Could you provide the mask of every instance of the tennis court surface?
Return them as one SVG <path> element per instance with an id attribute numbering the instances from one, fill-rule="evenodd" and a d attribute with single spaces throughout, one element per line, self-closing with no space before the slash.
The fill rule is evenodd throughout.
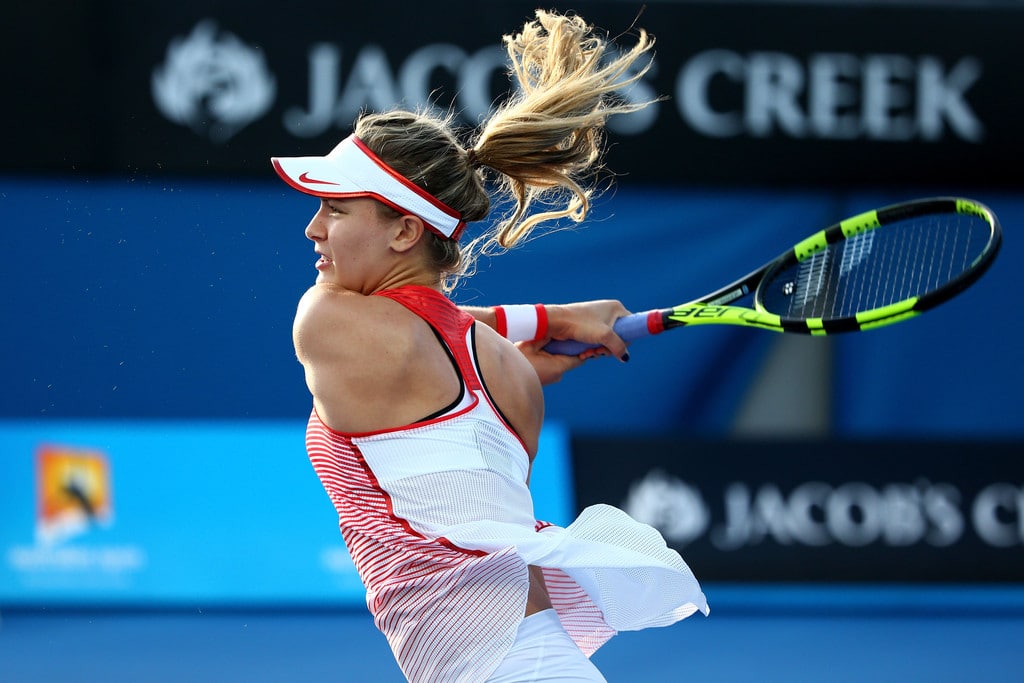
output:
<path id="1" fill-rule="evenodd" d="M 709 585 L 712 617 L 694 617 L 668 628 L 618 635 L 593 657 L 610 683 L 646 681 L 787 682 L 983 681 L 990 683 L 1021 681 L 1024 673 L 1024 587 L 757 587 Z M 192 681 L 369 681 L 388 683 L 404 681 L 384 640 L 365 611 L 205 610 L 199 608 L 168 611 L 6 609 L 0 622 L 0 681 L 22 683 L 69 680 L 106 683 Z"/>

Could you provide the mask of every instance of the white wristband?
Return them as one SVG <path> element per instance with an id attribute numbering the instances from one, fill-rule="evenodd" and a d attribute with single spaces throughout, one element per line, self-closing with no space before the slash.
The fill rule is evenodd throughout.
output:
<path id="1" fill-rule="evenodd" d="M 533 305 L 525 304 L 495 307 L 496 323 L 496 329 L 501 335 L 514 342 L 523 341 L 536 341 L 546 337 L 548 324 L 546 308 L 540 304 Z"/>

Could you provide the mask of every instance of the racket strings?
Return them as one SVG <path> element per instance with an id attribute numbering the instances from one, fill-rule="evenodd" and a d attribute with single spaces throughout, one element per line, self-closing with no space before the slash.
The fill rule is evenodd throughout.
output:
<path id="1" fill-rule="evenodd" d="M 811 256 L 798 271 L 797 277 L 796 288 L 793 305 L 802 310 L 813 306 L 819 294 L 827 288 L 826 279 L 831 259 L 831 253 L 828 249 Z"/>
<path id="2" fill-rule="evenodd" d="M 787 318 L 813 318 L 832 319 L 853 317 L 861 313 L 925 295 L 942 287 L 971 268 L 975 260 L 987 247 L 992 229 L 984 219 L 969 214 L 916 216 L 881 226 L 829 245 L 801 262 L 781 270 L 762 289 L 761 301 L 764 309 Z"/>
<path id="3" fill-rule="evenodd" d="M 843 242 L 843 261 L 839 277 L 849 278 L 854 282 L 854 286 L 842 290 L 842 299 L 837 303 L 841 310 L 848 310 L 863 306 L 862 295 L 864 288 L 857 278 L 863 278 L 866 269 L 857 267 L 869 257 L 874 248 L 875 233 L 871 231 L 857 235 Z M 818 313 L 822 318 L 827 311 L 822 310 Z"/>

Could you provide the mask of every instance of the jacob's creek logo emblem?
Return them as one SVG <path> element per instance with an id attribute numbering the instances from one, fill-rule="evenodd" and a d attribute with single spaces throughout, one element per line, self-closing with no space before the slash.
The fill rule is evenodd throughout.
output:
<path id="1" fill-rule="evenodd" d="M 198 23 L 187 37 L 174 39 L 168 47 L 165 62 L 154 70 L 151 81 L 152 96 L 159 110 L 171 121 L 186 126 L 217 144 L 224 143 L 245 126 L 264 115 L 272 105 L 276 96 L 276 80 L 267 68 L 261 50 L 244 43 L 232 33 L 218 32 L 215 22 L 208 19 Z"/>
<path id="2" fill-rule="evenodd" d="M 98 451 L 44 445 L 39 447 L 37 454 L 37 482 L 38 492 L 37 539 L 43 543 L 51 543 L 78 535 L 95 526 L 106 526 L 111 523 L 113 514 L 110 469 L 106 456 Z"/>
<path id="3" fill-rule="evenodd" d="M 706 530 L 710 522 L 710 512 L 698 488 L 658 470 L 650 471 L 641 481 L 632 484 L 623 507 L 625 511 L 637 520 L 659 528 L 668 539 L 681 546 L 685 545 L 701 536 Z"/>

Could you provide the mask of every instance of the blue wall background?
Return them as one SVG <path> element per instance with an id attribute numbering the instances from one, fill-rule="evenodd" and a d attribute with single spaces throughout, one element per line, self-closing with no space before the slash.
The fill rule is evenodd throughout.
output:
<path id="1" fill-rule="evenodd" d="M 291 319 L 297 299 L 315 278 L 313 249 L 302 233 L 315 202 L 275 182 L 188 181 L 175 178 L 35 179 L 0 177 L 0 246 L 6 262 L 0 273 L 0 312 L 6 332 L 0 370 L 7 391 L 0 392 L 0 416 L 23 418 L 295 418 L 307 415 L 310 403 L 290 342 Z M 747 272 L 809 233 L 859 211 L 940 191 L 856 192 L 629 188 L 624 184 L 598 201 L 588 226 L 546 236 L 504 256 L 481 263 L 481 272 L 456 292 L 459 303 L 479 304 L 619 298 L 633 311 L 682 302 Z M 967 194 L 992 206 L 1004 224 L 1005 244 L 998 261 L 977 286 L 943 307 L 904 325 L 821 341 L 832 345 L 832 436 L 942 436 L 1020 438 L 1023 434 L 1024 365 L 1018 361 L 1022 324 L 1011 308 L 1024 271 L 1024 250 L 1014 235 L 1024 220 L 1024 195 L 975 191 Z M 593 362 L 548 390 L 548 415 L 578 433 L 663 433 L 688 430 L 706 437 L 727 436 L 738 407 L 778 334 L 723 328 L 683 330 L 633 344 L 631 363 Z"/>

